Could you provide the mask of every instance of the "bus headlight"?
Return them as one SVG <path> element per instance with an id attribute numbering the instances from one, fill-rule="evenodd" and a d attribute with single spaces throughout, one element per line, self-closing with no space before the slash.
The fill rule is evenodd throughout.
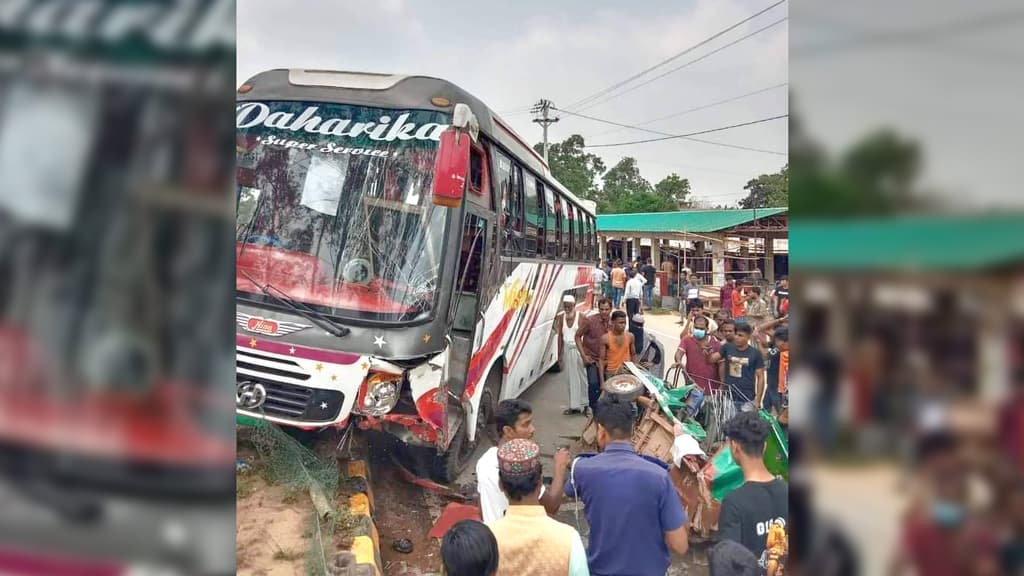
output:
<path id="1" fill-rule="evenodd" d="M 403 378 L 399 375 L 383 374 L 372 374 L 367 379 L 365 386 L 365 391 L 359 403 L 358 411 L 364 415 L 378 416 L 388 413 L 397 403 Z"/>

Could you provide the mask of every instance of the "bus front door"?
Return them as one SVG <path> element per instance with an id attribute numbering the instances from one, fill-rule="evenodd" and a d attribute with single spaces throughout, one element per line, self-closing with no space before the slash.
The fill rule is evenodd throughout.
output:
<path id="1" fill-rule="evenodd" d="M 442 384 L 447 387 L 444 394 L 449 399 L 445 412 L 445 424 L 449 462 L 443 475 L 457 474 L 464 469 L 493 411 L 493 406 L 497 399 L 492 397 L 486 406 L 482 406 L 478 409 L 484 417 L 475 419 L 472 441 L 466 423 L 466 418 L 473 410 L 468 398 L 464 398 L 469 364 L 473 352 L 480 348 L 486 330 L 483 317 L 482 289 L 487 275 L 486 267 L 490 222 L 484 215 L 467 210 L 460 239 L 459 264 L 456 271 L 449 325 L 450 329 L 449 380 Z"/>

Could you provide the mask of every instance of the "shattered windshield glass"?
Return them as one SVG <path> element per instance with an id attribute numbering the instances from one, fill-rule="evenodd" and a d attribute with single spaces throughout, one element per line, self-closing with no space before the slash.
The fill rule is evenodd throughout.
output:
<path id="1" fill-rule="evenodd" d="M 270 285 L 296 300 L 330 316 L 392 321 L 409 320 L 428 316 L 433 308 L 442 261 L 441 257 L 449 210 L 434 205 L 430 197 L 437 142 L 447 123 L 445 115 L 437 112 L 384 110 L 357 106 L 297 102 L 247 103 L 237 106 L 239 161 L 236 233 L 238 274 L 236 279 L 241 298 L 268 303 L 257 285 Z"/>

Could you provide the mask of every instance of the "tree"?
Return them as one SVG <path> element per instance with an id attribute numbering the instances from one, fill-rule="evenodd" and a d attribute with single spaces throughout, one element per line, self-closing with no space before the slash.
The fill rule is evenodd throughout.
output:
<path id="1" fill-rule="evenodd" d="M 623 213 L 657 211 L 652 209 L 661 205 L 660 199 L 649 182 L 641 176 L 635 158 L 626 157 L 621 160 L 604 175 L 602 193 L 598 201 L 598 211 L 602 213 Z"/>
<path id="2" fill-rule="evenodd" d="M 791 214 L 795 217 L 843 217 L 890 214 L 902 210 L 914 209 L 919 202 L 915 184 L 921 165 L 921 152 L 918 143 L 903 138 L 890 129 L 881 129 L 868 134 L 852 146 L 837 160 L 831 159 L 815 141 L 806 133 L 798 115 L 791 111 L 790 122 L 791 159 L 794 167 L 793 181 L 793 195 L 790 201 Z"/>
<path id="3" fill-rule="evenodd" d="M 921 168 L 921 152 L 917 143 L 903 139 L 891 129 L 881 129 L 868 134 L 850 148 L 840 160 L 840 169 L 855 187 L 865 196 L 899 207 L 909 208 L 914 204 L 912 188 Z"/>
<path id="4" fill-rule="evenodd" d="M 549 146 L 549 167 L 554 178 L 576 195 L 581 198 L 597 201 L 600 195 L 600 190 L 597 185 L 597 179 L 605 173 L 606 168 L 602 160 L 599 156 L 585 152 L 585 142 L 582 136 L 575 134 L 560 143 L 556 143 Z M 533 147 L 539 154 L 543 154 L 543 143 L 538 143 Z"/>
<path id="5" fill-rule="evenodd" d="M 778 172 L 771 174 L 763 174 L 751 180 L 743 188 L 748 191 L 748 195 L 739 202 L 741 208 L 787 207 L 789 203 L 789 175 L 788 164 Z"/>
<path id="6" fill-rule="evenodd" d="M 679 210 L 689 206 L 688 196 L 690 192 L 690 184 L 688 179 L 682 178 L 677 174 L 673 173 L 664 178 L 655 185 L 655 191 L 660 198 L 664 201 L 666 206 L 672 206 L 671 210 Z"/>

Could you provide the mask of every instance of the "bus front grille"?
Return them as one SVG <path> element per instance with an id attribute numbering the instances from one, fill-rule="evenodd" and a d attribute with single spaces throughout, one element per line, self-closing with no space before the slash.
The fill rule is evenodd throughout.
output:
<path id="1" fill-rule="evenodd" d="M 248 351 L 239 350 L 236 359 L 236 381 L 239 386 L 250 383 L 260 385 L 266 394 L 261 406 L 247 411 L 304 422 L 316 423 L 333 421 L 338 415 L 344 403 L 344 394 L 338 391 L 313 388 L 303 384 L 310 378 L 310 374 L 303 372 L 297 363 L 286 359 L 280 359 Z"/>

